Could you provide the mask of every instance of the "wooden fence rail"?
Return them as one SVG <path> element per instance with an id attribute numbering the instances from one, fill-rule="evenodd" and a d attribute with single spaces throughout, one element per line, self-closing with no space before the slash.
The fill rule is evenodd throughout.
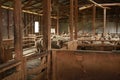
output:
<path id="1" fill-rule="evenodd" d="M 48 52 L 44 52 L 40 54 L 35 54 L 28 56 L 23 56 L 23 60 L 21 61 L 15 61 L 17 60 L 10 61 L 4 64 L 1 64 L 0 67 L 0 80 L 23 80 L 23 76 L 24 78 L 24 80 L 26 80 L 30 78 L 30 80 L 44 80 L 48 79 L 49 80 L 50 76 L 49 77 L 50 72 L 50 68 L 51 62 L 50 58 L 51 54 L 51 51 L 46 51 Z M 23 69 L 18 69 L 19 66 L 22 66 Z M 33 76 L 32 78 L 29 76 Z M 10 73 L 9 74 L 9 75 L 6 74 Z M 31 64 L 32 63 L 34 64 Z"/>
<path id="2" fill-rule="evenodd" d="M 0 80 L 20 80 L 22 77 L 21 71 L 18 71 L 17 69 L 21 64 L 21 62 L 20 61 L 12 60 L 14 61 L 10 61 L 6 63 L 0 65 Z"/>
<path id="3" fill-rule="evenodd" d="M 33 67 L 29 67 L 31 68 L 28 67 L 32 65 L 29 65 L 28 64 L 27 73 L 27 78 L 28 80 L 31 75 L 34 77 L 30 78 L 32 80 L 44 80 L 48 79 L 49 80 L 50 76 L 49 75 L 50 71 L 51 59 L 50 60 L 51 52 L 49 51 L 46 52 L 44 52 L 39 54 L 35 54 L 28 56 L 26 56 L 26 64 L 30 62 L 33 63 L 32 66 Z"/>

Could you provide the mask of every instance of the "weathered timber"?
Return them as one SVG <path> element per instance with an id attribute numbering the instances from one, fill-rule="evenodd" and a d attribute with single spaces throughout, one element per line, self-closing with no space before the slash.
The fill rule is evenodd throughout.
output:
<path id="1" fill-rule="evenodd" d="M 79 51 L 63 50 L 57 50 L 53 51 L 56 52 L 56 57 L 54 58 L 56 62 L 56 63 L 53 64 L 55 71 L 52 72 L 55 73 L 55 76 L 57 80 L 81 80 L 79 79 L 87 80 L 91 79 L 92 80 L 118 80 L 120 79 L 119 75 L 118 75 L 120 71 L 119 66 L 120 68 L 119 60 L 120 62 L 120 54 L 118 54 L 119 52 L 118 53 L 110 51 Z"/>
<path id="2" fill-rule="evenodd" d="M 1 73 L 7 70 L 17 66 L 21 64 L 21 63 L 22 62 L 18 61 L 13 60 L 13 61 L 8 62 L 1 65 L 0 66 L 0 73 Z"/>
<path id="3" fill-rule="evenodd" d="M 27 30 L 25 28 L 26 28 L 27 25 L 27 13 L 24 13 L 24 29 L 23 30 L 24 30 L 24 36 L 26 36 L 27 35 Z M 25 29 L 25 30 L 24 29 Z"/>
<path id="4" fill-rule="evenodd" d="M 2 29 L 3 25 L 2 18 L 2 13 L 1 4 L 1 0 L 0 2 L 0 64 L 4 62 L 4 54 L 3 47 L 2 43 L 3 45 L 2 38 Z"/>
<path id="5" fill-rule="evenodd" d="M 74 35 L 73 31 L 74 27 L 74 1 L 72 0 L 70 0 L 70 14 L 69 19 L 70 19 L 69 23 L 70 35 L 70 40 L 73 40 L 74 39 Z"/>
<path id="6" fill-rule="evenodd" d="M 59 14 L 57 14 L 56 26 L 56 34 L 59 35 Z"/>
<path id="7" fill-rule="evenodd" d="M 51 61 L 52 63 L 51 58 L 51 53 L 49 52 L 47 56 L 47 80 L 51 80 L 51 75 L 52 77 L 51 72 Z"/>
<path id="8" fill-rule="evenodd" d="M 78 13 L 78 0 L 73 1 L 76 3 L 74 4 L 75 8 L 74 14 L 75 20 L 75 37 L 74 35 L 75 40 L 77 40 L 77 36 L 78 28 L 78 16 L 79 18 Z"/>
<path id="9" fill-rule="evenodd" d="M 93 21 L 93 33 L 95 36 L 96 31 L 96 27 L 95 23 L 96 19 L 96 6 L 94 4 L 93 9 L 93 19 L 92 17 Z"/>
<path id="10" fill-rule="evenodd" d="M 10 15 L 9 10 L 7 10 L 7 28 L 8 40 L 10 37 L 10 22 L 9 17 L 10 19 L 9 15 L 10 17 L 9 13 Z"/>
<path id="11" fill-rule="evenodd" d="M 103 30 L 104 36 L 106 33 L 106 8 L 103 9 L 104 13 L 103 22 L 104 20 L 103 24 L 104 24 Z"/>
<path id="12" fill-rule="evenodd" d="M 50 50 L 51 48 L 51 41 L 50 37 L 51 31 L 51 18 L 50 20 L 51 12 L 51 0 L 43 0 L 43 43 L 44 45 L 43 46 L 44 50 Z"/>
<path id="13" fill-rule="evenodd" d="M 25 80 L 25 76 L 24 69 L 25 67 L 23 63 L 23 57 L 22 44 L 22 16 L 21 11 L 22 13 L 21 7 L 22 9 L 21 5 L 22 7 L 21 2 L 20 0 L 15 0 L 13 1 L 14 3 L 14 40 L 15 54 L 15 58 L 16 60 L 20 60 L 22 62 L 21 65 L 19 65 L 16 69 L 22 73 L 21 77 L 20 78 L 21 80 Z"/>
<path id="14" fill-rule="evenodd" d="M 52 51 L 52 80 L 57 80 L 56 71 L 56 51 Z"/>
<path id="15" fill-rule="evenodd" d="M 14 29 L 14 40 L 15 52 L 16 56 L 15 57 L 16 59 L 21 60 L 22 56 L 22 34 L 21 29 L 22 31 L 22 26 L 21 17 L 22 19 L 21 10 L 21 1 L 15 0 L 14 1 L 14 26 L 15 24 Z"/>

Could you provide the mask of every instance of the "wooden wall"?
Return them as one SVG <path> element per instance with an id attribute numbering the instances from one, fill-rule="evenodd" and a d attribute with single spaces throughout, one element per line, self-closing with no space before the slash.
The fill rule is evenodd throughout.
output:
<path id="1" fill-rule="evenodd" d="M 6 9 L 2 9 L 2 20 L 3 24 L 2 31 L 2 35 L 3 39 L 9 39 L 14 38 L 14 26 L 13 15 L 13 11 L 11 10 Z M 37 15 L 26 13 L 22 13 L 22 24 L 23 30 L 22 31 L 24 32 L 23 35 L 26 36 L 29 34 L 35 34 L 34 29 L 35 24 L 33 23 L 36 21 L 38 21 L 40 26 L 40 30 L 39 28 L 40 33 L 38 34 L 42 34 L 42 17 Z"/>
<path id="2" fill-rule="evenodd" d="M 118 7 L 111 7 L 111 9 L 108 9 L 107 12 L 107 23 L 106 21 L 107 25 L 106 28 L 106 32 L 115 33 L 116 33 L 116 28 L 118 27 L 117 31 L 120 33 L 120 23 L 119 25 L 120 21 L 120 14 L 119 9 L 117 12 L 116 10 L 120 8 Z M 88 32 L 92 32 L 93 27 L 91 26 L 93 25 L 92 20 L 93 17 L 92 10 L 93 12 L 92 8 L 89 9 L 81 11 L 79 11 L 79 20 L 78 27 L 78 31 L 83 32 L 81 31 Z M 103 32 L 103 9 L 97 8 L 96 9 L 96 16 L 95 23 L 96 31 L 100 33 Z M 62 33 L 62 31 L 69 32 L 68 30 L 69 24 L 69 19 L 67 18 L 63 19 L 61 19 L 60 22 L 60 33 Z"/>
<path id="3" fill-rule="evenodd" d="M 120 65 L 120 54 L 113 52 L 103 52 L 87 51 L 57 51 L 53 50 L 52 63 L 53 63 L 53 80 L 119 80 L 120 78 L 120 67 L 119 69 Z"/>

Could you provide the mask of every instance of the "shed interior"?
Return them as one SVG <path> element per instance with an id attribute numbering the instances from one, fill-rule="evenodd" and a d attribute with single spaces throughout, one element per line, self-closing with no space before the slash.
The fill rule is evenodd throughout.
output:
<path id="1" fill-rule="evenodd" d="M 0 0 L 0 80 L 120 80 L 120 22 L 120 0 Z"/>

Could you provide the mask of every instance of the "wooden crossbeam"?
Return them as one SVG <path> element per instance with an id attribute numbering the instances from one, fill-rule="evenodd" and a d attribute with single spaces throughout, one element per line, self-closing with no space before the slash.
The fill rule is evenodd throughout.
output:
<path id="1" fill-rule="evenodd" d="M 40 16 L 43 16 L 43 14 L 38 13 L 28 10 L 24 10 L 23 8 L 22 12 L 32 14 Z M 1 8 L 10 10 L 14 10 L 13 9 L 12 7 L 3 6 L 2 4 Z M 52 17 L 50 18 L 57 19 L 57 17 L 50 16 Z"/>
<path id="2" fill-rule="evenodd" d="M 84 10 L 90 8 L 94 5 L 93 4 L 91 5 L 86 5 L 82 7 L 79 7 L 80 12 L 82 10 Z"/>
<path id="3" fill-rule="evenodd" d="M 105 9 L 103 8 L 110 9 L 109 7 L 105 7 L 99 4 L 92 0 L 89 0 L 89 1 L 99 7 Z"/>
<path id="4" fill-rule="evenodd" d="M 120 3 L 103 3 L 105 4 L 101 4 L 99 5 L 106 6 L 120 6 Z"/>

